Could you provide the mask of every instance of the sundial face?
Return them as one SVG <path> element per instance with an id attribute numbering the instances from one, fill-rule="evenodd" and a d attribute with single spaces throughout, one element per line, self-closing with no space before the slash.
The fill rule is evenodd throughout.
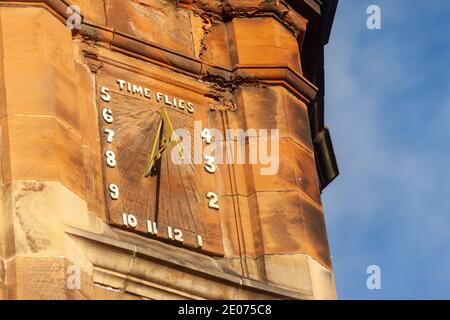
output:
<path id="1" fill-rule="evenodd" d="M 133 83 L 120 79 L 109 79 L 97 88 L 99 124 L 103 166 L 104 188 L 109 225 L 178 246 L 214 255 L 223 255 L 220 222 L 220 200 L 216 190 L 212 190 L 216 184 L 219 165 L 214 165 L 214 170 L 204 164 L 182 163 L 174 161 L 174 155 L 178 155 L 178 161 L 190 154 L 193 160 L 193 148 L 184 148 L 182 142 L 182 137 L 176 134 L 177 129 L 182 129 L 194 139 L 194 122 L 200 118 L 204 119 L 210 107 L 195 104 L 183 97 L 158 91 L 141 84 Z"/>

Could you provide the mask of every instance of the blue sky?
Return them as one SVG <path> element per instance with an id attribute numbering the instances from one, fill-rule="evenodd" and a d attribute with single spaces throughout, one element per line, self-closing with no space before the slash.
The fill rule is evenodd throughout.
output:
<path id="1" fill-rule="evenodd" d="M 339 299 L 450 299 L 450 57 L 450 2 L 446 0 L 390 0 L 384 1 L 340 0 L 330 41 L 326 49 L 326 122 L 331 132 L 341 174 L 324 192 L 324 203 Z M 368 290 L 366 286 L 366 268 L 370 265 L 379 265 L 382 272 L 382 290 Z M 367 7 L 372 4 L 379 5 L 382 11 L 382 30 L 370 30 L 366 28 Z"/>

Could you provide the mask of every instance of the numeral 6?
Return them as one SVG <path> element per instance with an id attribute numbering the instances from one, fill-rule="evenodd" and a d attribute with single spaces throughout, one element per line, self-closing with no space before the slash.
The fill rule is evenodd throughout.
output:
<path id="1" fill-rule="evenodd" d="M 102 113 L 103 119 L 106 123 L 111 124 L 113 123 L 114 119 L 112 115 L 112 110 L 109 108 L 104 108 Z"/>

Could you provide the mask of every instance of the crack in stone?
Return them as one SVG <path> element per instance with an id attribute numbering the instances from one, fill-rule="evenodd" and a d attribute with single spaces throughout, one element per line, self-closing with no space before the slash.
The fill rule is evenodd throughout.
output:
<path id="1" fill-rule="evenodd" d="M 130 260 L 129 269 L 126 275 L 126 278 L 122 289 L 124 293 L 126 290 L 128 282 L 129 277 L 132 271 L 133 265 L 134 265 L 134 261 L 136 257 L 138 250 L 137 246 L 134 246 L 133 254 Z"/>
<path id="2" fill-rule="evenodd" d="M 213 26 L 215 25 L 214 21 L 209 18 L 205 16 L 200 16 L 202 19 L 204 23 L 202 29 L 204 32 L 202 39 L 200 40 L 200 44 L 199 59 L 202 60 L 203 56 L 207 50 L 207 46 L 206 41 L 208 37 L 208 36 L 212 30 Z"/>

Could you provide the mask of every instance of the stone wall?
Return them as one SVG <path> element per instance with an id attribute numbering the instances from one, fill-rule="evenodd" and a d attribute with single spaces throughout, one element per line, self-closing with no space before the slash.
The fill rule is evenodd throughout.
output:
<path id="1" fill-rule="evenodd" d="M 2 205 L 0 215 L 0 299 L 200 299 L 272 298 L 279 299 L 331 299 L 336 297 L 331 262 L 321 201 L 321 186 L 316 166 L 317 156 L 311 131 L 311 104 L 319 89 L 303 76 L 301 55 L 304 36 L 309 27 L 308 18 L 283 1 L 251 0 L 246 1 L 188 0 L 80 0 L 74 2 L 51 0 L 0 1 L 0 100 Z M 281 136 L 280 148 L 282 156 L 279 173 L 274 176 L 261 176 L 257 165 L 235 165 L 226 170 L 227 185 L 219 194 L 224 210 L 219 213 L 225 255 L 221 258 L 186 250 L 110 227 L 105 202 L 97 108 L 98 98 L 98 81 L 110 73 L 156 85 L 167 86 L 167 90 L 182 90 L 193 99 L 208 101 L 215 112 L 209 120 L 212 124 L 225 121 L 229 128 L 279 128 Z M 76 4 L 81 8 L 84 20 L 80 30 L 70 31 L 65 24 L 68 4 Z M 66 286 L 72 265 L 80 268 L 81 285 L 73 290 Z"/>

